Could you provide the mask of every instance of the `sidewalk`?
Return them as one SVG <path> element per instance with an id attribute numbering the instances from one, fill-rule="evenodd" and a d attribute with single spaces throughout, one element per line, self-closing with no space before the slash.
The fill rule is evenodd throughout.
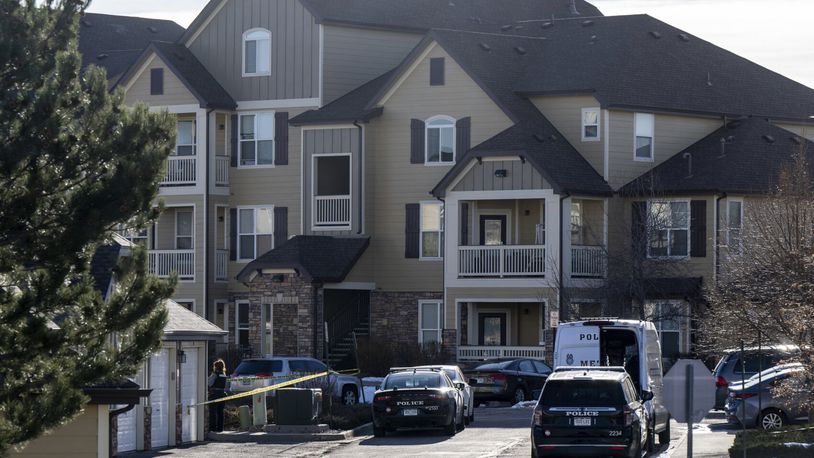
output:
<path id="1" fill-rule="evenodd" d="M 729 457 L 728 451 L 734 442 L 736 432 L 738 428 L 728 425 L 722 412 L 711 412 L 703 421 L 702 423 L 694 425 L 693 432 L 693 457 Z M 674 458 L 682 458 L 687 457 L 687 436 L 685 433 L 676 445 L 670 451 L 669 457 Z"/>

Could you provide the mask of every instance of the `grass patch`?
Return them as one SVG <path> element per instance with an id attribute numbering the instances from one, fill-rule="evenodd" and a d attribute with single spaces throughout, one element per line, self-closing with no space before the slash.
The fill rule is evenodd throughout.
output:
<path id="1" fill-rule="evenodd" d="M 796 446 L 787 446 L 783 444 L 791 443 L 814 444 L 814 426 L 805 426 L 795 425 L 780 430 L 770 431 L 764 431 L 755 429 L 747 431 L 746 436 L 747 457 L 752 458 L 797 458 L 814 455 L 814 445 L 807 448 Z M 729 451 L 730 458 L 739 458 L 743 456 L 743 431 L 737 433 L 734 444 Z"/>

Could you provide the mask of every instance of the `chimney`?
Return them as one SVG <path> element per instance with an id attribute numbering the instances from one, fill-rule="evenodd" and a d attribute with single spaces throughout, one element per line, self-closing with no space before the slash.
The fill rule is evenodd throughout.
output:
<path id="1" fill-rule="evenodd" d="M 570 12 L 571 14 L 575 16 L 579 16 L 580 14 L 577 9 L 576 4 L 576 0 L 570 0 L 569 4 Z"/>

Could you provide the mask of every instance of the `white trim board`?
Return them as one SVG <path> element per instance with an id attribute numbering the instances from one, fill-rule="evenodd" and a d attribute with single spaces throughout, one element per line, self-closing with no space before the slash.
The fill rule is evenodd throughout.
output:
<path id="1" fill-rule="evenodd" d="M 288 108 L 315 108 L 319 107 L 319 98 L 299 98 L 297 99 L 256 100 L 242 101 L 237 101 L 237 111 L 258 110 L 272 110 Z"/>

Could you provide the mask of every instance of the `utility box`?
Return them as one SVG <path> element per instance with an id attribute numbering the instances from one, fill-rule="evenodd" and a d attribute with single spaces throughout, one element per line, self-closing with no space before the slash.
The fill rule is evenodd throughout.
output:
<path id="1" fill-rule="evenodd" d="M 278 390 L 274 398 L 274 411 L 275 423 L 278 425 L 314 425 L 318 423 L 318 419 L 321 412 L 322 400 L 322 389 L 315 389 L 286 388 Z"/>

